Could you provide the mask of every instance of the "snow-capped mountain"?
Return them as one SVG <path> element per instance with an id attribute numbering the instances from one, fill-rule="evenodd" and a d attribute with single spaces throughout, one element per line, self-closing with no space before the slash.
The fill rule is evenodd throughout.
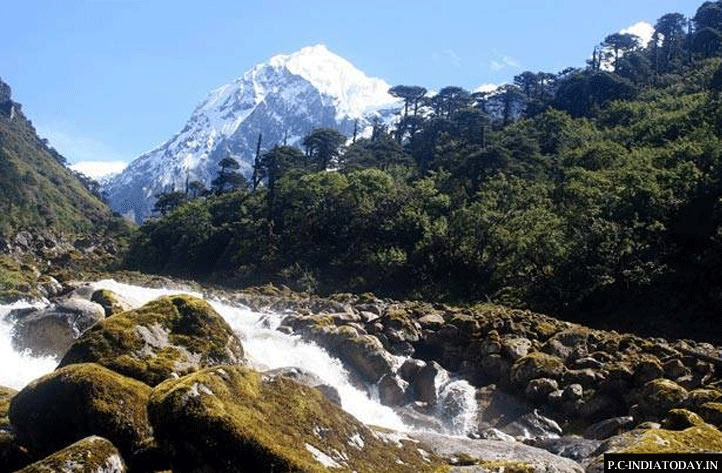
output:
<path id="1" fill-rule="evenodd" d="M 184 190 L 186 181 L 199 180 L 207 185 L 217 174 L 219 161 L 230 153 L 239 163 L 244 174 L 251 175 L 259 133 L 262 133 L 262 150 L 284 142 L 290 145 L 298 144 L 306 134 L 318 127 L 333 127 L 349 137 L 358 118 L 360 131 L 375 117 L 386 118 L 400 108 L 399 100 L 388 94 L 390 86 L 384 80 L 368 77 L 344 59 L 332 53 L 323 44 L 304 48 L 294 54 L 275 56 L 265 63 L 257 65 L 236 80 L 213 91 L 196 109 L 183 129 L 166 143 L 134 160 L 127 168 L 103 186 L 112 208 L 120 213 L 141 221 L 150 214 L 157 194 L 167 190 Z"/>

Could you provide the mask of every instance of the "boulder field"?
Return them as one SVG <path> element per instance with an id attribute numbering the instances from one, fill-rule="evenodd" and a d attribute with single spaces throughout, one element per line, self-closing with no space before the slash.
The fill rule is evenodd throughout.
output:
<path id="1" fill-rule="evenodd" d="M 59 369 L 34 381 L 19 392 L 0 388 L 0 471 L 207 472 L 310 472 L 337 471 L 376 472 L 601 471 L 603 452 L 673 452 L 722 451 L 722 385 L 719 347 L 689 340 L 647 339 L 628 334 L 598 331 L 538 314 L 489 305 L 460 308 L 428 303 L 383 301 L 370 296 L 339 295 L 325 300 L 270 286 L 239 292 L 214 291 L 214 297 L 263 312 L 284 314 L 276 330 L 299 335 L 320 345 L 343 362 L 358 387 L 372 391 L 415 430 L 399 433 L 363 424 L 340 408 L 339 394 L 312 374 L 295 367 L 259 372 L 246 364 L 241 339 L 208 303 L 190 296 L 165 296 L 133 310 L 116 294 L 86 286 L 63 292 L 50 308 L 8 315 L 16 321 L 18 345 L 44 353 L 43 349 L 63 351 Z"/>

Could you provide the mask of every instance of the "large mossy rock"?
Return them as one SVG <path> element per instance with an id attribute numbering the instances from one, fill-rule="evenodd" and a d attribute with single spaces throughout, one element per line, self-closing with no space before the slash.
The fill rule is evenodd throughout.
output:
<path id="1" fill-rule="evenodd" d="M 154 386 L 166 379 L 183 375 L 205 367 L 228 363 L 232 364 L 241 363 L 244 354 L 241 342 L 226 321 L 205 301 L 185 294 L 159 298 L 138 309 L 116 314 L 95 325 L 75 341 L 61 361 L 60 367 L 77 363 L 92 362 L 100 364 L 112 370 Z"/>
<path id="2" fill-rule="evenodd" d="M 50 454 L 72 443 L 92 435 L 98 435 L 108 439 L 119 448 L 126 460 L 130 461 L 144 450 L 152 436 L 152 430 L 148 421 L 146 406 L 152 389 L 142 382 L 121 375 L 96 364 L 75 364 L 57 370 L 32 382 L 11 399 L 9 411 L 9 419 L 20 441 L 28 446 L 36 458 Z"/>
<path id="3" fill-rule="evenodd" d="M 123 460 L 119 452 L 112 443 L 105 439 L 97 436 L 92 436 L 81 440 L 53 454 L 18 471 L 18 473 L 123 473 L 127 471 Z"/>
<path id="4" fill-rule="evenodd" d="M 376 433 L 330 402 L 318 391 L 296 383 L 283 376 L 268 377 L 243 367 L 230 365 L 204 369 L 179 379 L 168 380 L 154 388 L 148 410 L 158 443 L 170 456 L 174 473 L 226 472 L 251 471 L 258 473 L 284 471 L 315 473 L 331 471 L 367 473 L 440 472 L 441 460 L 418 443 L 395 436 Z"/>
<path id="5" fill-rule="evenodd" d="M 11 399 L 17 394 L 16 390 L 9 388 L 0 386 L 0 471 L 13 471 L 17 470 L 31 462 L 31 458 L 26 448 L 19 443 L 13 430 L 8 417 L 8 412 Z"/>
<path id="6" fill-rule="evenodd" d="M 555 356 L 540 352 L 533 352 L 520 358 L 512 365 L 510 377 L 512 382 L 520 386 L 526 386 L 532 379 L 541 378 L 557 379 L 561 378 L 565 368 L 562 360 Z"/>

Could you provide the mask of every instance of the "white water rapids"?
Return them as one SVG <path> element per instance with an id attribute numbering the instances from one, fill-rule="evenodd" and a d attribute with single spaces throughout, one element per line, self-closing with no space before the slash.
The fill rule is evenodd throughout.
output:
<path id="1" fill-rule="evenodd" d="M 293 335 L 288 335 L 275 330 L 281 319 L 281 315 L 254 312 L 246 308 L 233 306 L 211 299 L 206 299 L 241 337 L 246 357 L 252 366 L 260 370 L 288 367 L 297 367 L 314 373 L 327 384 L 336 388 L 340 396 L 343 408 L 362 422 L 401 431 L 409 430 L 392 409 L 370 398 L 366 393 L 349 383 L 349 374 L 340 361 L 318 346 Z M 0 305 L 0 385 L 20 389 L 33 380 L 55 369 L 59 360 L 49 357 L 35 357 L 28 353 L 16 352 L 12 347 L 12 323 L 5 320 L 6 315 L 13 309 L 26 307 L 30 304 L 17 303 L 10 305 Z M 111 290 L 133 306 L 138 307 L 161 296 L 182 293 L 203 297 L 201 294 L 186 290 L 152 289 L 129 285 L 110 280 L 104 280 L 93 284 L 94 288 Z M 458 433 L 464 432 L 475 416 L 476 412 L 472 388 L 466 383 L 457 381 L 446 386 L 466 390 L 463 396 L 458 396 L 462 401 L 464 412 L 457 412 L 449 426 Z"/>

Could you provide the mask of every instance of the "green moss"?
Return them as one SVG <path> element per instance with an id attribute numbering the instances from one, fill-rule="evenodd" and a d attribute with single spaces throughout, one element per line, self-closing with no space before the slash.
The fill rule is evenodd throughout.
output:
<path id="1" fill-rule="evenodd" d="M 674 408 L 681 406 L 688 396 L 688 391 L 673 381 L 663 378 L 659 378 L 648 382 L 644 385 L 641 395 L 640 404 L 644 409 L 653 414 L 661 415 Z"/>
<path id="2" fill-rule="evenodd" d="M 685 409 L 673 409 L 668 412 L 667 417 L 663 422 L 662 427 L 669 430 L 683 430 L 693 426 L 705 424 L 705 421 L 697 414 Z"/>
<path id="3" fill-rule="evenodd" d="M 621 449 L 614 453 L 690 453 L 722 451 L 722 432 L 707 424 L 697 426 L 693 426 L 682 431 L 674 431 L 662 429 L 648 430 Z"/>
<path id="4" fill-rule="evenodd" d="M 544 378 L 559 379 L 564 371 L 564 364 L 558 357 L 540 352 L 532 352 L 517 360 L 512 366 L 511 371 L 511 380 L 516 383 L 521 385 L 525 385 L 531 380 L 537 378 Z"/>
<path id="5" fill-rule="evenodd" d="M 9 418 L 20 440 L 42 456 L 90 435 L 98 435 L 109 439 L 123 451 L 125 458 L 131 458 L 133 453 L 152 433 L 147 417 L 146 407 L 151 390 L 149 386 L 134 379 L 123 376 L 96 364 L 89 363 L 68 366 L 57 370 L 30 383 L 11 400 Z"/>
<path id="6" fill-rule="evenodd" d="M 115 293 L 106 289 L 96 290 L 92 295 L 91 301 L 100 304 L 104 308 L 106 318 L 122 312 L 126 310 L 126 308 L 118 299 Z"/>
<path id="7" fill-rule="evenodd" d="M 85 332 L 74 343 L 61 361 L 60 366 L 86 362 L 95 362 L 113 370 L 142 381 L 153 386 L 174 375 L 183 375 L 202 367 L 223 363 L 236 363 L 242 360 L 243 351 L 240 341 L 226 322 L 207 302 L 190 296 L 180 295 L 159 298 L 138 309 L 124 312 L 103 320 Z"/>
<path id="8" fill-rule="evenodd" d="M 30 267 L 22 264 L 5 255 L 0 254 L 0 301 L 4 301 L 9 302 L 29 297 L 39 297 L 40 295 L 36 288 L 37 278 L 37 271 Z"/>
<path id="9" fill-rule="evenodd" d="M 416 450 L 421 446 L 402 439 L 400 448 L 394 441 L 385 440 L 384 435 L 375 433 L 333 404 L 317 391 L 298 384 L 284 377 L 267 378 L 246 368 L 235 366 L 223 366 L 202 370 L 177 380 L 168 380 L 155 388 L 149 406 L 149 415 L 159 441 L 169 451 L 174 452 L 173 463 L 188 468 L 204 467 L 209 471 L 236 471 L 239 464 L 249 471 L 302 471 L 310 473 L 329 471 L 314 456 L 313 449 L 319 450 L 339 464 L 343 471 L 356 471 L 360 473 L 434 471 L 443 463 L 430 452 L 427 460 Z"/>
<path id="10" fill-rule="evenodd" d="M 699 406 L 697 410 L 701 417 L 707 422 L 713 425 L 718 426 L 722 425 L 722 403 L 718 402 L 707 402 Z"/>

